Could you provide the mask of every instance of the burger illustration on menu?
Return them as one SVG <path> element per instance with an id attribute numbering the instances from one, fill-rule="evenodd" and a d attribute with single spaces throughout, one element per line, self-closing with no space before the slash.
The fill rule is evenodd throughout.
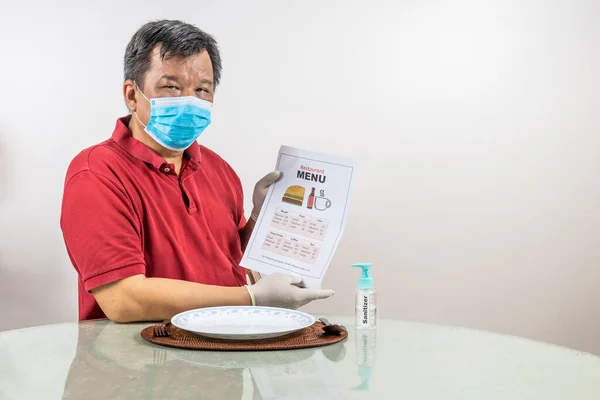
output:
<path id="1" fill-rule="evenodd" d="M 302 207 L 304 200 L 305 192 L 305 188 L 298 185 L 294 185 L 287 188 L 282 198 L 282 202 Z"/>

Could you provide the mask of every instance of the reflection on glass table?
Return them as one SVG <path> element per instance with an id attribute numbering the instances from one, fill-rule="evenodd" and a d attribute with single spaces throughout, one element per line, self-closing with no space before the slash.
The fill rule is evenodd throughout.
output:
<path id="1" fill-rule="evenodd" d="M 24 399 L 242 399 L 429 399 L 494 400 L 499 399 L 598 400 L 600 391 L 600 357 L 574 350 L 515 337 L 461 328 L 380 319 L 376 331 L 354 331 L 352 317 L 327 317 L 330 322 L 345 325 L 349 330 L 348 341 L 320 348 L 261 352 L 217 352 L 191 351 L 154 345 L 141 338 L 140 331 L 150 324 L 115 324 L 105 321 L 51 325 L 0 333 L 0 396 L 1 400 Z"/>

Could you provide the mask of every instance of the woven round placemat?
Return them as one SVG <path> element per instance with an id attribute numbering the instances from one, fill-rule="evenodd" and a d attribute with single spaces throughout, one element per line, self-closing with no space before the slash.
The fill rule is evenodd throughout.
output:
<path id="1" fill-rule="evenodd" d="M 169 336 L 163 337 L 154 336 L 154 331 L 153 326 L 149 326 L 141 331 L 141 337 L 150 342 L 155 344 L 178 348 L 198 350 L 227 351 L 260 351 L 297 349 L 317 347 L 329 345 L 340 342 L 346 339 L 348 335 L 348 331 L 344 331 L 339 335 L 327 334 L 322 330 L 323 324 L 316 321 L 313 325 L 285 336 L 267 339 L 239 341 L 212 338 L 206 337 L 187 331 L 178 328 L 172 325 L 167 326 Z"/>

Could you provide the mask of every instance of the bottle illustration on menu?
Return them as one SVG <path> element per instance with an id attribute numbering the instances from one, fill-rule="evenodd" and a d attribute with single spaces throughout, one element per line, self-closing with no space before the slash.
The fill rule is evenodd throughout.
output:
<path id="1" fill-rule="evenodd" d="M 310 194 L 308 198 L 308 202 L 307 207 L 308 209 L 312 209 L 314 204 L 315 196 L 315 188 L 313 187 Z"/>

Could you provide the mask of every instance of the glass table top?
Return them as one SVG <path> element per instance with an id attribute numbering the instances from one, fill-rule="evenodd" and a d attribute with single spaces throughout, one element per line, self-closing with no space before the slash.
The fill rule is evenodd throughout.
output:
<path id="1" fill-rule="evenodd" d="M 316 349 L 258 352 L 211 352 L 182 350 L 154 345 L 141 338 L 139 332 L 149 324 L 117 324 L 107 321 L 48 325 L 0 333 L 0 399 L 329 399 L 571 399 L 600 399 L 600 357 L 556 346 L 514 337 L 467 329 L 381 319 L 376 330 L 354 331 L 353 318 L 327 316 L 330 322 L 346 325 L 350 336 L 344 342 Z"/>

